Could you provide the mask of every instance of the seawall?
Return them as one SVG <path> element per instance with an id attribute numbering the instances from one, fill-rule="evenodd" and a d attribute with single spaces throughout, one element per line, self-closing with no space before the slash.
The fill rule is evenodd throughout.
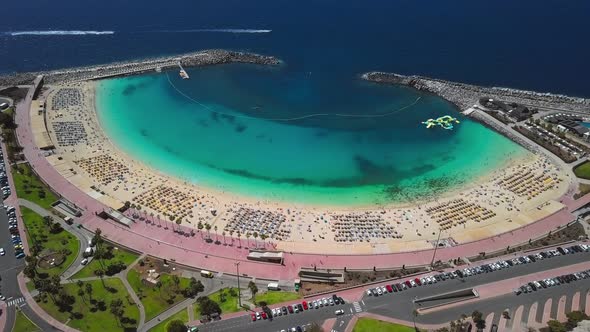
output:
<path id="1" fill-rule="evenodd" d="M 0 86 L 30 85 L 37 75 L 43 75 L 46 84 L 52 84 L 66 82 L 92 80 L 111 77 L 131 75 L 160 70 L 164 70 L 178 68 L 179 61 L 185 67 L 194 67 L 230 63 L 247 63 L 265 65 L 277 65 L 281 63 L 280 60 L 274 57 L 250 53 L 222 50 L 205 50 L 186 54 L 120 62 L 108 64 L 39 72 L 18 73 L 0 76 Z"/>

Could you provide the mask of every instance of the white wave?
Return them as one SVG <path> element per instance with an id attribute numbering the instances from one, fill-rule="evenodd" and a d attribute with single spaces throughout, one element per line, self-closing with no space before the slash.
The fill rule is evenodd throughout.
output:
<path id="1" fill-rule="evenodd" d="M 89 30 L 91 31 L 75 30 L 40 30 L 38 31 L 21 31 L 5 32 L 4 34 L 12 36 L 34 35 L 41 36 L 67 35 L 110 35 L 116 33 L 113 31 L 95 31 Z"/>
<path id="2" fill-rule="evenodd" d="M 268 33 L 272 32 L 272 30 L 262 29 L 188 29 L 184 30 L 157 30 L 152 32 L 173 33 L 185 33 L 206 32 L 229 33 Z"/>

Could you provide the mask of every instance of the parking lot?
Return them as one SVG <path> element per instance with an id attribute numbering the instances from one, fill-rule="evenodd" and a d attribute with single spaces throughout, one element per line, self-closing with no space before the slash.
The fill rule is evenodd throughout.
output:
<path id="1" fill-rule="evenodd" d="M 5 199 L 9 196 L 11 195 L 11 190 L 9 184 L 7 175 L 6 170 L 6 166 L 4 162 L 3 153 L 2 149 L 0 149 L 0 186 L 2 190 L 3 194 L 3 199 Z"/>
<path id="2" fill-rule="evenodd" d="M 497 261 L 470 267 L 413 278 L 391 284 L 383 285 L 376 287 L 372 287 L 366 290 L 366 295 L 376 297 L 392 293 L 401 292 L 413 288 L 431 285 L 450 280 L 457 279 L 461 280 L 483 274 L 490 274 L 498 271 L 511 269 L 513 267 L 535 263 L 543 264 L 543 262 L 550 262 L 554 257 L 572 255 L 590 252 L 590 246 L 583 244 L 577 244 L 565 248 L 559 247 L 554 249 Z"/>
<path id="3" fill-rule="evenodd" d="M 373 313 L 407 321 L 413 321 L 414 299 L 436 294 L 441 294 L 462 289 L 475 288 L 488 284 L 500 282 L 504 280 L 533 274 L 585 262 L 590 259 L 589 247 L 580 244 L 580 248 L 570 250 L 571 247 L 544 251 L 510 257 L 439 273 L 434 273 L 409 279 L 403 279 L 389 283 L 391 290 L 384 284 L 366 289 L 363 299 L 339 305 L 319 307 L 316 309 L 275 317 L 272 321 L 263 319 L 252 321 L 252 316 L 248 314 L 230 319 L 225 319 L 200 326 L 199 331 L 232 331 L 291 332 L 293 327 L 307 328 L 314 322 L 320 323 L 330 318 L 337 318 L 335 329 L 341 332 L 353 315 L 363 312 Z M 545 293 L 538 291 L 524 297 L 515 295 L 510 287 L 503 291 L 507 294 L 476 303 L 481 303 L 480 311 L 487 313 L 493 309 L 502 312 L 505 307 L 528 305 L 544 297 L 560 293 L 567 294 L 576 288 L 575 283 L 568 283 L 546 289 Z M 435 324 L 456 319 L 467 309 L 474 310 L 474 304 L 456 307 L 422 315 L 416 318 L 418 323 Z M 590 278 L 579 281 L 579 287 L 585 287 Z M 344 310 L 342 315 L 335 315 L 338 309 Z M 496 323 L 501 315 L 497 314 L 494 319 Z M 408 281 L 412 287 L 407 286 Z M 308 306 L 310 301 L 306 299 Z"/>

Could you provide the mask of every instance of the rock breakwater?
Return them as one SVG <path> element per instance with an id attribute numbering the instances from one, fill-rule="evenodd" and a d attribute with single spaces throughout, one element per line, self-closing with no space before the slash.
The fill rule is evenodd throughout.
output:
<path id="1" fill-rule="evenodd" d="M 36 72 L 18 73 L 0 76 L 0 86 L 6 86 L 27 85 L 31 84 L 34 78 L 39 75 L 43 75 L 46 84 L 53 84 L 65 82 L 91 80 L 112 77 L 138 74 L 146 72 L 178 68 L 179 61 L 185 67 L 194 67 L 228 63 L 246 63 L 266 65 L 276 65 L 280 64 L 280 60 L 274 57 L 250 53 L 222 50 L 206 50 L 174 56 L 159 57 L 141 60 L 128 61 L 108 64 L 65 69 L 42 72 Z"/>
<path id="2" fill-rule="evenodd" d="M 386 84 L 399 84 L 409 86 L 422 91 L 433 93 L 442 97 L 458 106 L 461 110 L 465 110 L 478 103 L 480 98 L 485 97 L 497 99 L 507 102 L 514 102 L 525 105 L 559 110 L 560 109 L 573 111 L 590 113 L 590 99 L 566 96 L 558 94 L 544 93 L 507 88 L 479 86 L 413 75 L 407 76 L 393 73 L 377 72 L 370 72 L 362 75 L 362 78 L 369 81 Z"/>

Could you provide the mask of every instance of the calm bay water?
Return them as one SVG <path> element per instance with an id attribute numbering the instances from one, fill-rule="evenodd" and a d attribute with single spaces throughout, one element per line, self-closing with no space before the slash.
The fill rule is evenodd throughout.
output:
<path id="1" fill-rule="evenodd" d="M 180 53 L 210 48 L 225 48 L 275 55 L 286 62 L 280 69 L 231 66 L 191 71 L 192 80 L 182 83 L 174 73 L 172 79 L 181 91 L 207 106 L 200 106 L 171 89 L 166 76 L 148 76 L 102 82 L 99 91 L 100 114 L 108 134 L 127 152 L 157 168 L 192 181 L 236 191 L 306 201 L 370 203 L 414 197 L 453 186 L 491 170 L 522 151 L 508 140 L 464 118 L 455 131 L 425 130 L 419 123 L 430 117 L 456 113 L 451 106 L 438 99 L 424 95 L 416 105 L 391 117 L 353 121 L 332 117 L 313 118 L 290 123 L 239 118 L 240 114 L 258 118 L 283 117 L 314 113 L 380 113 L 408 105 L 421 95 L 407 89 L 373 86 L 355 79 L 362 72 L 378 70 L 421 75 L 484 85 L 504 86 L 590 97 L 590 86 L 586 81 L 590 74 L 590 43 L 584 42 L 590 28 L 590 1 L 468 1 L 416 1 L 256 0 L 218 0 L 120 1 L 39 0 L 34 2 L 10 1 L 2 4 L 5 14 L 0 21 L 0 74 L 18 71 L 45 70 Z M 239 29 L 270 30 L 257 33 L 215 32 L 202 29 Z M 71 34 L 75 31 L 110 31 L 105 34 Z M 207 107 L 236 117 L 213 115 Z M 60 29 L 66 34 L 46 34 Z"/>
<path id="2" fill-rule="evenodd" d="M 257 197 L 323 204 L 377 204 L 421 198 L 453 188 L 499 167 L 509 159 L 521 156 L 527 152 L 504 137 L 464 117 L 450 104 L 435 96 L 420 93 L 405 87 L 381 86 L 354 79 L 334 81 L 327 76 L 310 73 L 303 75 L 289 71 L 288 67 L 273 68 L 235 64 L 188 70 L 191 80 L 181 80 L 175 72 L 102 81 L 97 88 L 98 114 L 106 132 L 125 152 L 159 170 L 198 184 Z M 426 129 L 420 122 L 449 114 L 461 120 L 452 131 L 439 128 Z M 372 118 L 344 117 L 334 114 L 389 115 Z M 327 115 L 290 121 L 264 119 L 287 119 L 319 113 Z"/>

